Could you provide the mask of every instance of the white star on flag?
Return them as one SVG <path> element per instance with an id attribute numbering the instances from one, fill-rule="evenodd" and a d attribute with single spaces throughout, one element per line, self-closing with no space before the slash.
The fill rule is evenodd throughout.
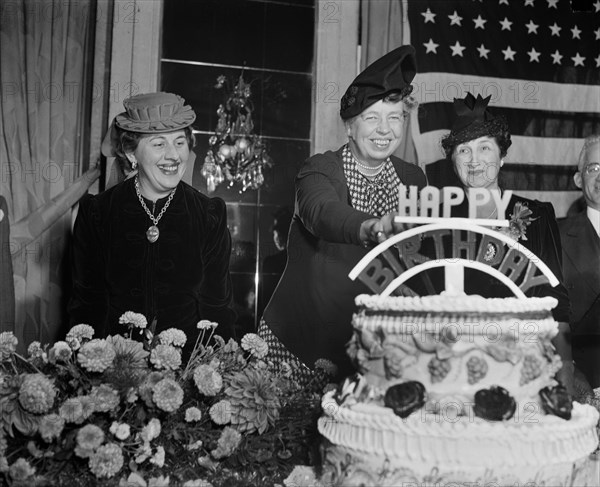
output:
<path id="1" fill-rule="evenodd" d="M 514 61 L 514 56 L 516 53 L 516 51 L 513 51 L 510 46 L 507 46 L 507 48 L 501 51 L 504 55 L 504 60 L 508 60 L 509 59 Z"/>
<path id="2" fill-rule="evenodd" d="M 452 51 L 452 56 L 458 56 L 462 57 L 463 56 L 462 52 L 466 47 L 461 46 L 457 40 L 454 46 L 449 46 Z"/>
<path id="3" fill-rule="evenodd" d="M 595 12 L 600 12 L 600 1 L 596 1 L 594 4 L 595 10 Z"/>
<path id="4" fill-rule="evenodd" d="M 576 56 L 570 58 L 573 60 L 574 64 L 574 66 L 579 66 L 577 65 L 584 66 L 585 57 L 580 56 L 580 55 L 577 51 Z"/>
<path id="5" fill-rule="evenodd" d="M 559 53 L 558 49 L 554 52 L 556 53 L 551 54 L 551 56 L 553 59 L 553 64 L 561 64 L 561 61 L 563 56 Z"/>
<path id="6" fill-rule="evenodd" d="M 490 50 L 485 48 L 484 44 L 482 43 L 477 49 L 479 52 L 480 57 L 488 59 L 486 58 L 488 58 L 487 54 L 491 51 Z"/>
<path id="7" fill-rule="evenodd" d="M 424 23 L 430 22 L 435 23 L 435 19 L 434 19 L 437 14 L 431 12 L 430 8 L 428 8 L 426 12 L 420 14 L 424 16 Z"/>
<path id="8" fill-rule="evenodd" d="M 594 32 L 595 34 L 595 38 L 596 40 L 600 40 L 600 28 L 599 28 Z"/>
<path id="9" fill-rule="evenodd" d="M 472 20 L 475 22 L 475 29 L 479 28 L 484 29 L 484 25 L 487 21 L 480 16 L 482 15 L 478 15 L 478 17 Z"/>
<path id="10" fill-rule="evenodd" d="M 502 30 L 509 30 L 510 32 L 511 28 L 512 22 L 510 21 L 505 17 L 500 23 L 502 27 Z"/>
<path id="11" fill-rule="evenodd" d="M 436 54 L 437 54 L 437 48 L 439 45 L 439 44 L 432 42 L 434 41 L 430 38 L 428 42 L 423 44 L 426 48 L 426 53 L 428 53 L 432 52 Z"/>
<path id="12" fill-rule="evenodd" d="M 531 19 L 528 24 L 525 24 L 526 28 L 527 26 L 528 34 L 535 33 L 533 34 L 537 34 L 537 30 L 539 26 L 538 24 L 533 23 L 533 21 Z"/>
<path id="13" fill-rule="evenodd" d="M 552 30 L 551 34 L 552 36 L 557 35 L 555 36 L 559 36 L 559 35 L 561 28 L 555 23 L 551 26 L 548 27 Z"/>
<path id="14" fill-rule="evenodd" d="M 532 47 L 530 51 L 526 53 L 528 54 L 530 58 L 530 62 L 539 62 L 539 57 L 541 54 L 541 53 L 536 51 L 535 48 Z"/>
<path id="15" fill-rule="evenodd" d="M 578 38 L 576 39 L 581 39 L 580 34 L 582 31 L 579 29 L 577 25 L 575 25 L 571 30 L 573 38 L 573 39 Z"/>
<path id="16" fill-rule="evenodd" d="M 499 5 L 500 5 L 504 4 L 509 5 L 509 4 L 508 0 L 499 0 Z"/>
<path id="17" fill-rule="evenodd" d="M 455 10 L 452 15 L 448 15 L 448 17 L 450 20 L 450 25 L 456 25 L 461 26 L 462 17 L 459 16 Z"/>
<path id="18" fill-rule="evenodd" d="M 524 6 L 532 6 L 533 8 L 534 4 L 534 0 L 525 0 L 525 2 Z"/>
<path id="19" fill-rule="evenodd" d="M 596 67 L 600 67 L 600 55 L 597 55 L 599 56 L 595 59 L 596 63 Z"/>
<path id="20" fill-rule="evenodd" d="M 559 0 L 547 0 L 549 9 L 550 8 L 554 8 L 558 9 L 557 4 Z"/>

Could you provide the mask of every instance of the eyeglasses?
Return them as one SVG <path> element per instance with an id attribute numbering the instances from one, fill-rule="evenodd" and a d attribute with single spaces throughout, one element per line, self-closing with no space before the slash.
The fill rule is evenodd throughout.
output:
<path id="1" fill-rule="evenodd" d="M 588 175 L 597 175 L 600 171 L 600 163 L 591 163 L 585 166 L 583 170 L 584 173 Z"/>

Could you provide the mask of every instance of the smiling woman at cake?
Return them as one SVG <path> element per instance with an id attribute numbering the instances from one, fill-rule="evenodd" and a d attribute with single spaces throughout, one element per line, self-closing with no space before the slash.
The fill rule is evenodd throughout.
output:
<path id="1" fill-rule="evenodd" d="M 490 99 L 468 93 L 464 99 L 454 99 L 454 106 L 457 116 L 449 134 L 442 139 L 442 146 L 464 188 L 485 188 L 503 191 L 499 179 L 504 161 L 511 143 L 511 137 L 507 123 L 503 118 L 492 115 L 487 107 Z M 518 225 L 511 226 L 512 232 L 510 236 L 527 248 L 543 261 L 561 282 L 555 288 L 545 284 L 529 289 L 528 296 L 553 296 L 559 301 L 553 312 L 554 319 L 559 323 L 559 333 L 554 342 L 563 361 L 563 368 L 560 373 L 560 380 L 573 393 L 573 366 L 570 343 L 569 316 L 569 297 L 563 284 L 561 246 L 558 227 L 552 204 L 524 198 L 513 194 L 506 210 L 506 218 L 514 220 Z M 498 281 L 478 271 L 465 271 L 465 293 L 478 294 L 488 297 L 505 296 L 507 289 Z M 498 211 L 492 197 L 487 203 L 477 207 L 477 218 L 496 219 Z M 462 205 L 454 207 L 452 217 L 468 217 L 468 201 L 466 197 Z M 492 266 L 495 256 L 495 250 L 492 245 L 485 257 Z"/>
<path id="2" fill-rule="evenodd" d="M 220 198 L 209 198 L 182 181 L 194 141 L 191 126 L 195 119 L 195 112 L 178 95 L 167 93 L 150 93 L 133 96 L 124 101 L 125 111 L 116 116 L 102 146 L 103 155 L 115 157 L 131 175 L 125 181 L 96 196 L 87 195 L 80 201 L 78 215 L 75 223 L 72 248 L 72 268 L 73 290 L 69 308 L 71 324 L 85 323 L 94 326 L 97 338 L 125 332 L 127 328 L 119 324 L 119 317 L 128 310 L 143 314 L 150 324 L 156 318 L 156 332 L 173 327 L 183 330 L 187 336 L 188 351 L 195 341 L 198 320 L 205 319 L 219 323 L 216 332 L 226 338 L 232 336 L 234 313 L 229 307 L 232 295 L 229 267 L 231 240 L 226 221 L 226 205 Z"/>
<path id="3" fill-rule="evenodd" d="M 412 90 L 411 82 L 416 72 L 413 46 L 402 46 L 390 52 L 370 65 L 354 79 L 341 101 L 340 115 L 345 125 L 348 143 L 337 149 L 310 157 L 299 170 L 295 180 L 296 194 L 295 210 L 289 232 L 287 265 L 280 281 L 264 313 L 259 332 L 270 345 L 269 361 L 293 363 L 293 370 L 308 377 L 317 359 L 328 359 L 338 366 L 342 377 L 353 370 L 345 351 L 345 346 L 351 336 L 351 317 L 355 310 L 354 297 L 369 290 L 363 283 L 350 281 L 348 274 L 372 246 L 386 238 L 386 228 L 391 230 L 392 212 L 397 211 L 399 184 L 423 187 L 426 181 L 423 171 L 416 165 L 403 161 L 393 155 L 401 142 L 409 106 L 406 99 Z"/>

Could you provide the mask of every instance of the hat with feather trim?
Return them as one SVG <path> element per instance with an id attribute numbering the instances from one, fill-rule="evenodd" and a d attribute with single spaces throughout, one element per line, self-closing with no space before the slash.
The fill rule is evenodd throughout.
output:
<path id="1" fill-rule="evenodd" d="M 195 121 L 196 115 L 192 108 L 188 105 L 184 105 L 185 101 L 181 96 L 164 92 L 156 92 L 136 95 L 125 99 L 123 103 L 125 111 L 115 117 L 102 143 L 102 153 L 106 156 L 114 156 L 119 137 L 115 127 L 128 131 L 139 133 L 152 134 L 171 132 L 183 129 L 189 126 Z"/>
<path id="2" fill-rule="evenodd" d="M 480 95 L 474 97 L 469 91 L 464 99 L 460 98 L 455 98 L 453 104 L 457 117 L 452 125 L 450 133 L 445 136 L 441 142 L 443 148 L 448 158 L 456 146 L 463 143 L 480 137 L 487 136 L 505 139 L 507 144 L 504 151 L 511 145 L 510 136 L 506 120 L 502 117 L 497 117 L 491 114 L 487 108 L 492 95 L 484 98 Z"/>
<path id="3" fill-rule="evenodd" d="M 403 98 L 409 95 L 412 91 L 411 83 L 416 73 L 416 60 L 414 47 L 410 45 L 405 45 L 392 50 L 371 64 L 355 78 L 346 91 L 341 100 L 340 115 L 343 120 L 347 120 L 359 114 L 365 109 L 394 92 L 399 92 Z"/>

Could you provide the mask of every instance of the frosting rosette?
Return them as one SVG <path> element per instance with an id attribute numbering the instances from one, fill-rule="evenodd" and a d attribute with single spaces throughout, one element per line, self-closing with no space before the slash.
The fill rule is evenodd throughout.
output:
<path id="1" fill-rule="evenodd" d="M 539 394 L 541 399 L 542 407 L 547 414 L 551 414 L 567 420 L 571 419 L 573 404 L 572 398 L 564 386 L 558 385 L 553 387 L 547 386 L 540 390 Z"/>
<path id="2" fill-rule="evenodd" d="M 498 386 L 491 386 L 490 388 L 477 391 L 474 396 L 475 402 L 473 410 L 476 416 L 492 421 L 501 421 L 510 419 L 514 415 L 516 408 L 516 402 L 505 388 Z"/>
<path id="3" fill-rule="evenodd" d="M 409 416 L 413 412 L 421 408 L 425 403 L 426 398 L 424 385 L 417 381 L 408 381 L 403 383 L 391 386 L 387 390 L 384 397 L 384 402 L 385 406 L 392 409 L 394 413 L 402 418 Z"/>

